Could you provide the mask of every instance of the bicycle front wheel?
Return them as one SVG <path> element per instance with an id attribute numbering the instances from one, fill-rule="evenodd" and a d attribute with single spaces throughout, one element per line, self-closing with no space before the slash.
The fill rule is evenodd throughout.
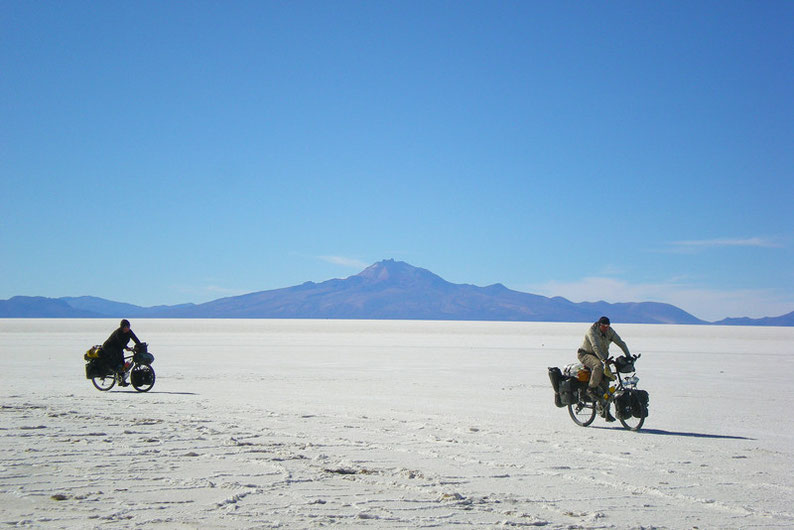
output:
<path id="1" fill-rule="evenodd" d="M 630 416 L 625 418 L 618 418 L 620 422 L 625 429 L 633 431 L 637 431 L 641 428 L 645 421 L 645 417 L 638 418 L 633 416 Z"/>
<path id="2" fill-rule="evenodd" d="M 591 402 L 584 402 L 580 401 L 577 403 L 568 405 L 568 411 L 573 421 L 579 426 L 586 427 L 593 423 L 596 415 L 596 410 L 595 403 Z"/>
<path id="3" fill-rule="evenodd" d="M 144 364 L 135 366 L 130 375 L 130 381 L 133 387 L 139 392 L 147 392 L 152 388 L 155 382 L 155 373 L 152 367 Z"/>

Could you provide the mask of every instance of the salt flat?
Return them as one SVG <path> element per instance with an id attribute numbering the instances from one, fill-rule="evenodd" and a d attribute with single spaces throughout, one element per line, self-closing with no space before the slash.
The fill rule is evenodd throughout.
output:
<path id="1" fill-rule="evenodd" d="M 0 524 L 35 527 L 298 528 L 329 526 L 387 528 L 535 526 L 554 528 L 791 528 L 794 524 L 794 419 L 791 374 L 794 367 L 794 328 L 614 325 L 639 359 L 640 387 L 650 391 L 650 415 L 642 432 L 632 433 L 598 419 L 590 429 L 575 426 L 564 409 L 555 408 L 546 368 L 572 362 L 587 324 L 371 321 L 241 320 L 136 320 L 132 328 L 156 356 L 157 383 L 146 395 L 125 388 L 99 393 L 84 376 L 82 355 L 89 346 L 102 342 L 118 323 L 114 320 L 0 320 Z"/>

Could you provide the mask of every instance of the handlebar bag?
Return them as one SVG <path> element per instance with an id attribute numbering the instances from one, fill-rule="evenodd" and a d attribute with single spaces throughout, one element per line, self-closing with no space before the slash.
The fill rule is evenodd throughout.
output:
<path id="1" fill-rule="evenodd" d="M 619 373 L 631 373 L 635 371 L 634 364 L 634 360 L 623 356 L 619 356 L 615 360 L 616 367 Z"/>
<path id="2" fill-rule="evenodd" d="M 154 356 L 147 352 L 136 352 L 133 356 L 134 361 L 138 364 L 151 364 L 154 360 Z"/>

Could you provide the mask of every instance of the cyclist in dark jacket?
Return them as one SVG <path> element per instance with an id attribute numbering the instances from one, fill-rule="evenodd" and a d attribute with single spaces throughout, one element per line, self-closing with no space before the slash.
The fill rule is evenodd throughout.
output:
<path id="1" fill-rule="evenodd" d="M 122 319 L 119 326 L 102 345 L 103 356 L 109 367 L 117 372 L 120 386 L 126 386 L 128 385 L 124 379 L 124 355 L 123 351 L 127 348 L 129 341 L 132 340 L 137 344 L 141 344 L 141 342 L 131 329 L 129 320 Z"/>

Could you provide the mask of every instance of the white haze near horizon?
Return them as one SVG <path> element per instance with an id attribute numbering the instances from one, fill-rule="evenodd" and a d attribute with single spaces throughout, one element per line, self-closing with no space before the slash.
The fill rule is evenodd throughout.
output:
<path id="1" fill-rule="evenodd" d="M 543 284 L 528 285 L 516 290 L 538 294 L 549 297 L 559 296 L 576 303 L 604 301 L 611 303 L 654 302 L 671 304 L 706 322 L 716 322 L 728 318 L 740 318 L 745 317 L 754 319 L 786 315 L 794 310 L 794 302 L 778 289 L 743 289 L 727 290 L 711 289 L 686 283 L 682 281 L 671 281 L 664 283 L 630 283 L 610 277 L 588 277 L 572 282 L 551 281 Z"/>
<path id="2" fill-rule="evenodd" d="M 123 389 L 100 394 L 84 377 L 82 353 L 114 330 L 117 320 L 44 320 L 0 319 L 2 421 L 0 425 L 0 522 L 40 527 L 151 526 L 303 528 L 330 525 L 381 528 L 544 526 L 552 528 L 653 527 L 740 527 L 789 528 L 794 525 L 794 420 L 790 371 L 794 355 L 794 328 L 643 325 L 621 325 L 616 328 L 634 352 L 644 354 L 637 364 L 640 386 L 651 393 L 650 415 L 642 432 L 632 433 L 598 419 L 589 429 L 574 426 L 564 409 L 555 408 L 546 368 L 571 363 L 587 324 L 545 323 L 308 320 L 135 320 L 134 329 L 156 356 L 157 383 L 149 394 Z"/>

